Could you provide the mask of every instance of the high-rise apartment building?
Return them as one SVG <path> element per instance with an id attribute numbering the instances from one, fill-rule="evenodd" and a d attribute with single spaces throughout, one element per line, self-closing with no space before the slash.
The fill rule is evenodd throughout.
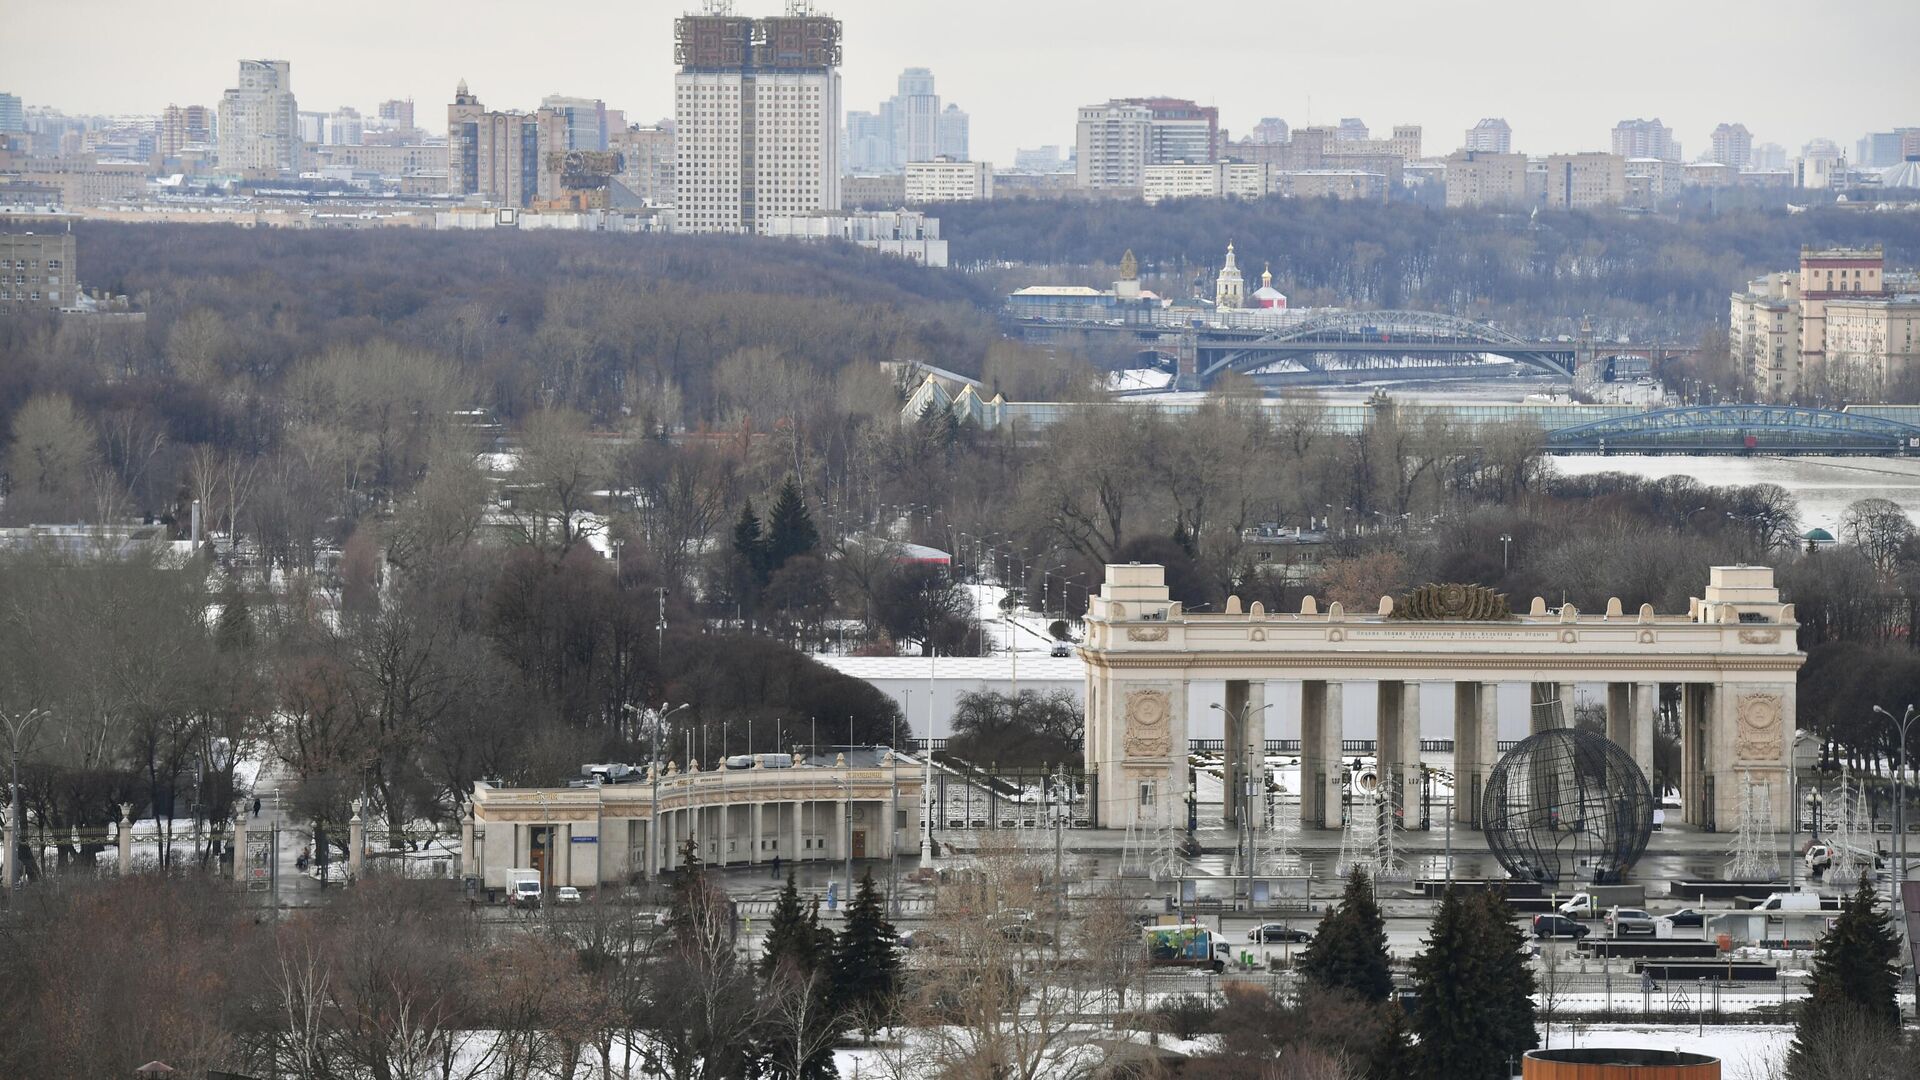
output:
<path id="1" fill-rule="evenodd" d="M 364 144 L 365 120 L 357 110 L 349 106 L 340 106 L 327 120 L 325 142 L 330 145 L 342 145 L 355 146 Z"/>
<path id="2" fill-rule="evenodd" d="M 186 146 L 210 146 L 214 136 L 214 117 L 212 109 L 199 105 L 181 106 L 170 103 L 162 113 L 156 148 L 158 155 L 163 158 L 176 158 Z"/>
<path id="3" fill-rule="evenodd" d="M 936 135 L 936 156 L 956 161 L 970 161 L 970 115 L 955 104 L 947 104 L 941 112 Z"/>
<path id="4" fill-rule="evenodd" d="M 1340 119 L 1334 138 L 1344 141 L 1364 141 L 1370 139 L 1370 130 L 1361 118 L 1349 117 Z"/>
<path id="5" fill-rule="evenodd" d="M 1153 113 L 1148 107 L 1112 100 L 1106 104 L 1081 107 L 1078 111 L 1076 147 L 1077 155 L 1076 182 L 1082 188 L 1133 188 L 1142 186 L 1144 167 L 1151 162 L 1150 148 L 1152 139 Z"/>
<path id="6" fill-rule="evenodd" d="M 648 126 L 635 125 L 609 136 L 609 149 L 622 155 L 622 164 L 619 179 L 633 194 L 651 203 L 670 203 L 674 197 L 675 133 L 670 125 Z"/>
<path id="7" fill-rule="evenodd" d="M 1407 124 L 1397 124 L 1392 129 L 1391 139 L 1386 140 L 1385 150 L 1399 157 L 1405 162 L 1412 162 L 1421 159 L 1423 132 L 1421 125 Z"/>
<path id="8" fill-rule="evenodd" d="M 675 134 L 675 185 L 678 229 L 693 232 L 766 232 L 765 222 L 775 218 L 841 208 L 841 23 L 829 17 L 803 14 L 753 19 L 724 14 L 686 15 L 676 21 Z"/>
<path id="9" fill-rule="evenodd" d="M 1626 194 L 1625 159 L 1613 153 L 1588 152 L 1575 154 L 1550 155 L 1547 159 L 1546 206 L 1567 209 L 1584 209 L 1624 203 Z"/>
<path id="10" fill-rule="evenodd" d="M 1289 141 L 1289 126 L 1283 118 L 1267 117 L 1260 120 L 1252 129 L 1249 138 L 1252 143 L 1259 145 L 1273 145 L 1284 144 Z"/>
<path id="11" fill-rule="evenodd" d="M 237 87 L 226 90 L 218 109 L 218 160 L 222 169 L 270 173 L 290 171 L 296 167 L 300 142 L 296 100 L 290 85 L 290 62 L 282 60 L 240 60 Z"/>
<path id="12" fill-rule="evenodd" d="M 1483 118 L 1465 134 L 1464 149 L 1471 152 L 1506 154 L 1511 152 L 1511 127 L 1503 118 Z"/>
<path id="13" fill-rule="evenodd" d="M 1612 134 L 1612 152 L 1623 159 L 1655 159 L 1667 161 L 1682 161 L 1680 144 L 1673 139 L 1672 131 L 1657 118 L 1622 120 L 1614 128 Z"/>
<path id="14" fill-rule="evenodd" d="M 9 133 L 25 131 L 25 121 L 23 103 L 20 97 L 10 93 L 0 92 L 0 133 Z"/>
<path id="15" fill-rule="evenodd" d="M 1519 206 L 1526 200 L 1527 159 L 1523 154 L 1488 151 L 1461 150 L 1446 159 L 1445 184 L 1445 202 L 1448 207 Z"/>
<path id="16" fill-rule="evenodd" d="M 931 160 L 937 153 L 938 127 L 941 105 L 933 74 L 927 68 L 910 68 L 903 71 L 898 79 L 896 95 L 889 103 L 893 128 L 893 139 L 897 165 L 903 166 L 909 162 Z"/>
<path id="17" fill-rule="evenodd" d="M 1143 170 L 1146 165 L 1205 164 L 1220 160 L 1225 149 L 1216 107 L 1200 106 L 1190 100 L 1159 97 L 1115 99 L 1101 105 L 1082 107 L 1078 113 L 1076 149 L 1078 154 L 1077 177 L 1081 187 L 1139 187 L 1143 183 Z"/>
<path id="18" fill-rule="evenodd" d="M 514 111 L 487 111 L 463 79 L 459 83 L 453 103 L 448 106 L 448 191 L 455 195 L 476 195 L 495 205 L 525 207 L 538 191 L 540 164 L 540 130 L 536 115 Z"/>
<path id="19" fill-rule="evenodd" d="M 850 109 L 846 115 L 843 135 L 845 164 L 850 173 L 859 174 L 891 170 L 894 166 L 891 124 L 880 113 Z"/>
<path id="20" fill-rule="evenodd" d="M 410 99 L 391 99 L 381 102 L 378 108 L 378 115 L 383 126 L 389 129 L 404 132 L 413 132 L 416 128 L 414 102 Z"/>
<path id="21" fill-rule="evenodd" d="M 603 100 L 550 94 L 541 101 L 541 109 L 556 111 L 565 118 L 567 149 L 590 150 L 607 150 L 610 133 L 608 125 L 608 110 Z"/>
<path id="22" fill-rule="evenodd" d="M 1752 148 L 1752 136 L 1743 123 L 1722 123 L 1716 127 L 1711 136 L 1710 160 L 1735 169 L 1746 169 L 1751 162 Z"/>
<path id="23" fill-rule="evenodd" d="M 1753 147 L 1749 161 L 1749 169 L 1759 171 L 1781 171 L 1787 169 L 1787 156 L 1785 148 L 1779 144 L 1769 142 Z"/>

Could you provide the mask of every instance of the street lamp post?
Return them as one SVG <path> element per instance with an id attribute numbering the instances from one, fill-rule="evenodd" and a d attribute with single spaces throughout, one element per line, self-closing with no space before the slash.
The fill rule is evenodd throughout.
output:
<path id="1" fill-rule="evenodd" d="M 24 826 L 23 810 L 18 772 L 23 740 L 31 729 L 50 714 L 48 710 L 36 708 L 10 717 L 0 713 L 0 718 L 5 720 L 9 738 L 10 778 L 8 806 L 8 820 L 13 842 L 4 854 L 5 878 L 4 887 L 9 890 L 14 888 L 21 875 L 19 852 L 22 845 Z"/>
<path id="2" fill-rule="evenodd" d="M 1219 703 L 1212 703 L 1210 707 L 1221 712 L 1238 735 L 1234 756 L 1238 764 L 1239 780 L 1236 791 L 1227 794 L 1238 801 L 1237 814 L 1240 838 L 1242 872 L 1246 882 L 1248 910 L 1252 910 L 1253 884 L 1254 842 L 1252 824 L 1253 798 L 1253 781 L 1247 732 L 1247 723 L 1252 715 L 1264 712 L 1272 703 L 1264 703 L 1257 710 L 1243 706 L 1238 716 L 1230 709 Z"/>
<path id="3" fill-rule="evenodd" d="M 1895 814 L 1897 878 L 1898 888 L 1892 890 L 1891 905 L 1897 908 L 1903 903 L 1901 897 L 1907 877 L 1907 868 L 1904 784 L 1904 776 L 1907 766 L 1906 742 L 1909 727 L 1920 715 L 1914 704 L 1908 704 L 1901 717 L 1897 718 L 1879 705 L 1874 705 L 1872 710 L 1894 723 L 1898 736 L 1898 756 L 1896 778 L 1896 799 Z M 1916 967 L 1913 974 L 1916 997 L 1916 1012 L 1920 1014 L 1920 967 Z M 1906 920 L 1901 920 L 1903 932 Z"/>
<path id="4" fill-rule="evenodd" d="M 661 837 L 659 799 L 661 759 L 660 752 L 662 729 L 666 718 L 691 706 L 688 702 L 669 709 L 664 702 L 653 714 L 653 734 L 650 747 L 651 763 L 649 773 L 652 792 L 651 809 L 649 819 L 647 851 L 648 855 L 648 881 L 657 884 L 660 865 L 660 845 Z M 636 707 L 629 702 L 624 707 L 631 712 L 639 712 Z"/>
<path id="5" fill-rule="evenodd" d="M 621 550 L 626 542 L 624 538 L 613 537 L 608 540 L 613 552 L 616 572 L 616 586 L 624 585 L 621 571 Z"/>
<path id="6" fill-rule="evenodd" d="M 1512 535 L 1507 533 L 1502 533 L 1498 538 L 1503 547 L 1503 572 L 1509 569 L 1510 559 L 1510 545 L 1513 539 Z"/>

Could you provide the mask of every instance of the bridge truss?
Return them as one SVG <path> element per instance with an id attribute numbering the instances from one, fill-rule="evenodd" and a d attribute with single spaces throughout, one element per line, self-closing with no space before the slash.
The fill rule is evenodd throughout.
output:
<path id="1" fill-rule="evenodd" d="M 1418 311 L 1384 310 L 1340 312 L 1318 317 L 1250 339 L 1201 344 L 1201 381 L 1207 381 L 1228 370 L 1244 372 L 1262 367 L 1284 356 L 1312 366 L 1315 354 L 1365 353 L 1434 356 L 1493 353 L 1565 378 L 1573 376 L 1573 344 L 1528 341 L 1497 327 L 1450 314 Z"/>
<path id="2" fill-rule="evenodd" d="M 1784 454 L 1797 453 L 1920 453 L 1920 426 L 1861 414 L 1792 406 L 1728 404 L 1661 409 L 1601 420 L 1551 431 L 1546 436 L 1546 449 L 1564 452 L 1750 452 Z"/>

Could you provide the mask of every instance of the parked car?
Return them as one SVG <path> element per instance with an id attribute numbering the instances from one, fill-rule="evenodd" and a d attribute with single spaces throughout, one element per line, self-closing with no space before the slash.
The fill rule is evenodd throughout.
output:
<path id="1" fill-rule="evenodd" d="M 1616 938 L 1637 935 L 1656 936 L 1655 923 L 1647 911 L 1640 909 L 1624 907 L 1610 910 L 1606 915 L 1604 921 L 1609 933 Z"/>
<path id="2" fill-rule="evenodd" d="M 1556 938 L 1565 938 L 1578 939 L 1583 938 L 1591 932 L 1590 927 L 1566 916 L 1548 913 L 1535 915 L 1532 921 L 1532 928 L 1534 936 L 1539 939 Z"/>
<path id="3" fill-rule="evenodd" d="M 1051 656 L 1055 658 L 1068 658 L 1072 656 L 1074 647 L 1071 642 L 1063 641 L 1055 641 L 1051 648 Z"/>
<path id="4" fill-rule="evenodd" d="M 1293 927 L 1280 923 L 1267 923 L 1255 927 L 1248 932 L 1248 941 L 1271 943 L 1305 943 L 1313 940 L 1310 931 Z"/>
<path id="5" fill-rule="evenodd" d="M 1696 908 L 1683 908 L 1664 917 L 1675 927 L 1701 927 L 1704 923 L 1704 914 Z"/>
<path id="6" fill-rule="evenodd" d="M 555 899 L 556 904 L 578 904 L 582 902 L 582 895 L 579 889 L 573 886 L 561 886 L 556 890 Z"/>

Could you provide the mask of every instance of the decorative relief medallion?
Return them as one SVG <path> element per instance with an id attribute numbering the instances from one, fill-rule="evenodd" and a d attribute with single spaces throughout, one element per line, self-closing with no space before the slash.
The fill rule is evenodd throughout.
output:
<path id="1" fill-rule="evenodd" d="M 1735 756 L 1737 760 L 1779 762 L 1783 749 L 1782 719 L 1783 699 L 1779 693 L 1751 693 L 1739 696 L 1736 706 Z"/>
<path id="2" fill-rule="evenodd" d="M 1345 640 L 1345 631 L 1336 628 L 1328 631 L 1328 640 L 1331 642 L 1340 642 Z"/>
<path id="3" fill-rule="evenodd" d="M 1169 694 L 1163 690 L 1134 690 L 1126 692 L 1124 747 L 1128 758 L 1164 757 L 1171 752 L 1171 737 L 1169 721 L 1171 712 Z"/>
<path id="4" fill-rule="evenodd" d="M 1568 644 L 1576 644 L 1578 640 L 1576 632 L 1571 630 L 1563 630 L 1560 635 L 1560 642 Z"/>
<path id="5" fill-rule="evenodd" d="M 1129 627 L 1127 634 L 1130 641 L 1154 642 L 1168 640 L 1168 628 L 1164 626 L 1156 627 Z"/>
<path id="6" fill-rule="evenodd" d="M 1496 621 L 1512 618 L 1506 596 L 1484 586 L 1449 583 L 1420 585 L 1393 604 L 1388 618 L 1426 621 L 1447 620 Z"/>
<path id="7" fill-rule="evenodd" d="M 1776 629 L 1741 629 L 1739 633 L 1739 641 L 1745 644 L 1774 644 L 1780 642 L 1780 631 Z"/>

